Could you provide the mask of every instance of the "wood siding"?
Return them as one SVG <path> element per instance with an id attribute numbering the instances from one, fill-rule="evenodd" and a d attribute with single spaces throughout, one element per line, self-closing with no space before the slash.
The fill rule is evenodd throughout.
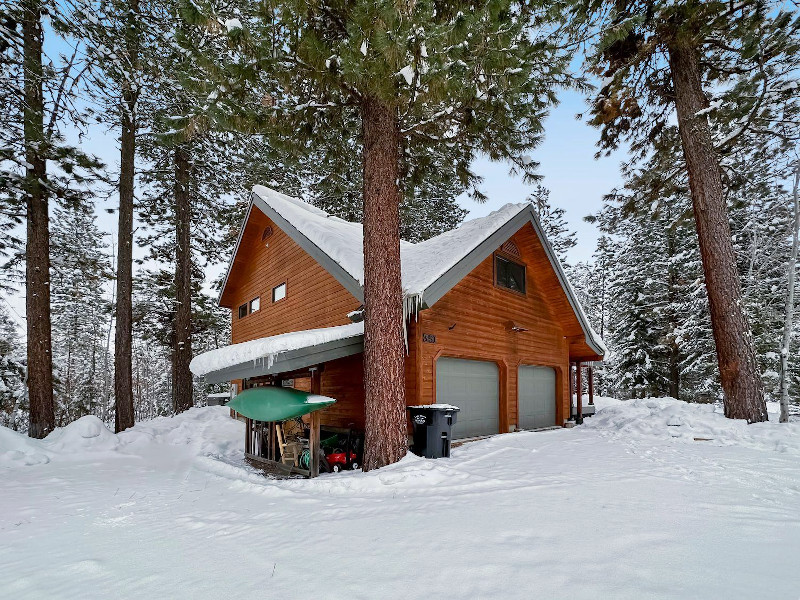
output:
<path id="1" fill-rule="evenodd" d="M 347 314 L 360 306 L 360 302 L 284 232 L 256 208 L 252 209 L 221 303 L 232 310 L 232 344 L 293 331 L 350 324 Z M 238 307 L 260 296 L 260 310 L 238 319 Z M 272 303 L 272 289 L 282 283 L 287 283 L 287 298 Z M 262 241 L 264 227 L 272 227 L 272 234 Z"/>
<path id="2" fill-rule="evenodd" d="M 519 365 L 538 365 L 552 367 L 556 372 L 557 423 L 561 423 L 569 417 L 568 371 L 569 357 L 568 335 L 582 335 L 579 324 L 531 226 L 526 225 L 512 237 L 521 255 L 512 258 L 526 265 L 526 295 L 497 287 L 494 282 L 494 256 L 490 256 L 445 295 L 431 308 L 420 313 L 415 340 L 419 355 L 417 361 L 421 374 L 419 386 L 420 392 L 413 402 L 421 404 L 435 403 L 435 362 L 441 356 L 492 361 L 497 363 L 500 376 L 500 431 L 508 431 L 516 427 L 518 422 L 517 397 L 517 375 Z M 435 343 L 422 342 L 422 333 L 435 335 Z M 512 326 L 522 327 L 527 331 L 513 331 Z"/>
<path id="3" fill-rule="evenodd" d="M 363 354 L 358 354 L 326 363 L 321 373 L 321 394 L 336 399 L 337 403 L 321 411 L 321 423 L 328 426 L 346 428 L 352 424 L 357 429 L 363 430 L 365 423 L 364 400 L 363 371 Z"/>

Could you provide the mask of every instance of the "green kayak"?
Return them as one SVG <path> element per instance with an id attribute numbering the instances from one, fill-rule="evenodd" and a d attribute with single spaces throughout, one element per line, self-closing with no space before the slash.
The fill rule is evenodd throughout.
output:
<path id="1" fill-rule="evenodd" d="M 260 421 L 286 421 L 327 407 L 335 403 L 335 399 L 328 397 L 287 388 L 272 386 L 264 386 L 245 390 L 232 399 L 226 406 L 248 418 Z"/>

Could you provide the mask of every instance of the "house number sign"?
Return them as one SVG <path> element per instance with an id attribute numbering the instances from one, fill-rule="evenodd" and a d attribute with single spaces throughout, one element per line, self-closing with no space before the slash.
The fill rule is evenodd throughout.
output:
<path id="1" fill-rule="evenodd" d="M 425 343 L 432 343 L 430 344 L 436 343 L 436 337 L 434 334 L 424 333 L 422 335 L 422 341 Z"/>

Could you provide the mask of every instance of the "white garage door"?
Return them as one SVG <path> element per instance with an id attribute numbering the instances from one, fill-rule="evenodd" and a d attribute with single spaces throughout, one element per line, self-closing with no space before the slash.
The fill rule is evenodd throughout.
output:
<path id="1" fill-rule="evenodd" d="M 531 429 L 552 426 L 556 425 L 556 383 L 555 370 L 549 367 L 529 366 L 520 366 L 518 373 L 518 389 L 519 427 L 523 429 Z"/>
<path id="2" fill-rule="evenodd" d="M 453 439 L 495 434 L 499 432 L 499 374 L 497 365 L 491 362 L 440 357 L 436 364 L 436 397 L 437 403 L 457 405 L 461 410 L 458 414 L 456 423 L 453 427 Z"/>

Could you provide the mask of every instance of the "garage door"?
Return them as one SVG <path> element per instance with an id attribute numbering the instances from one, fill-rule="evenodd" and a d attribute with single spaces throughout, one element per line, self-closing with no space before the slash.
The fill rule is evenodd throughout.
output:
<path id="1" fill-rule="evenodd" d="M 452 404 L 460 408 L 456 423 L 453 428 L 453 438 L 464 438 L 499 433 L 499 376 L 497 364 L 490 362 L 442 357 L 436 361 L 436 403 Z"/>
<path id="2" fill-rule="evenodd" d="M 556 379 L 554 369 L 548 367 L 530 366 L 519 366 L 518 391 L 519 427 L 523 429 L 531 429 L 552 426 L 556 425 Z"/>

